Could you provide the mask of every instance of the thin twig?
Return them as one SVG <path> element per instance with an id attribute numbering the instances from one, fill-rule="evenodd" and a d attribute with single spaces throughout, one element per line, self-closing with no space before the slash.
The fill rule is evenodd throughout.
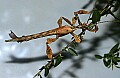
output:
<path id="1" fill-rule="evenodd" d="M 116 20 L 114 21 L 103 21 L 98 23 L 103 23 L 114 22 L 120 23 L 120 21 Z"/>

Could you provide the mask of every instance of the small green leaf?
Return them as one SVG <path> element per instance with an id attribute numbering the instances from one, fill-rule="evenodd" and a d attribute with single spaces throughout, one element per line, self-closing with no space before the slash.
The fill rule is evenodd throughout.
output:
<path id="1" fill-rule="evenodd" d="M 47 67 L 46 66 L 44 76 L 46 77 L 49 73 L 49 68 Z"/>
<path id="2" fill-rule="evenodd" d="M 113 58 L 112 61 L 115 65 L 118 65 L 117 60 L 117 58 Z"/>
<path id="3" fill-rule="evenodd" d="M 107 61 L 108 65 L 108 67 L 111 63 L 111 59 L 110 59 Z"/>
<path id="4" fill-rule="evenodd" d="M 102 59 L 103 57 L 99 55 L 95 55 L 96 58 L 98 59 Z"/>
<path id="5" fill-rule="evenodd" d="M 115 65 L 116 68 L 120 68 L 120 67 Z"/>
<path id="6" fill-rule="evenodd" d="M 96 23 L 96 22 L 100 21 L 101 16 L 99 11 L 97 10 L 93 10 L 92 21 L 92 23 Z"/>
<path id="7" fill-rule="evenodd" d="M 109 53 L 115 53 L 115 52 L 118 48 L 119 47 L 119 43 L 117 43 L 117 44 L 113 46 Z"/>
<path id="8" fill-rule="evenodd" d="M 112 60 L 115 62 L 119 61 L 118 60 L 115 56 Z"/>
<path id="9" fill-rule="evenodd" d="M 117 62 L 120 62 L 120 57 L 117 57 Z"/>
<path id="10" fill-rule="evenodd" d="M 116 55 L 116 57 L 119 57 L 119 52 L 117 52 Z"/>
<path id="11" fill-rule="evenodd" d="M 112 57 L 112 54 L 111 54 L 107 53 L 109 54 L 104 54 L 104 58 L 108 58 L 107 59 Z"/>
<path id="12" fill-rule="evenodd" d="M 41 74 L 39 77 L 42 78 Z"/>
<path id="13" fill-rule="evenodd" d="M 69 52 L 73 55 L 78 56 L 77 52 L 73 49 L 72 48 L 68 48 L 68 52 Z"/>
<path id="14" fill-rule="evenodd" d="M 43 70 L 45 67 L 46 66 L 42 66 L 39 70 Z"/>
<path id="15" fill-rule="evenodd" d="M 60 56 L 58 56 L 55 63 L 54 67 L 58 66 L 62 61 L 62 57 Z"/>
<path id="16" fill-rule="evenodd" d="M 78 43 L 74 41 L 72 45 L 74 49 L 78 46 Z"/>
<path id="17" fill-rule="evenodd" d="M 106 67 L 110 66 L 109 65 L 109 63 L 105 60 L 107 59 L 103 59 L 103 62 Z"/>
<path id="18" fill-rule="evenodd" d="M 52 60 L 52 64 L 50 65 L 54 66 L 54 60 Z"/>

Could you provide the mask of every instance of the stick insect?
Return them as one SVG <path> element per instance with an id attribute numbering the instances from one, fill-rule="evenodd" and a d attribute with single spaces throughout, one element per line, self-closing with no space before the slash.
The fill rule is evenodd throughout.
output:
<path id="1" fill-rule="evenodd" d="M 15 35 L 11 30 L 11 33 L 8 35 L 13 39 L 5 40 L 5 42 L 20 42 L 27 41 L 35 39 L 44 37 L 54 35 L 56 35 L 56 38 L 48 38 L 46 42 L 46 48 L 47 46 L 46 50 L 46 53 L 49 59 L 52 59 L 53 55 L 52 57 L 52 51 L 49 45 L 50 44 L 53 42 L 55 42 L 58 38 L 68 34 L 71 34 L 73 37 L 76 43 L 77 42 L 81 42 L 81 37 L 80 37 L 74 33 L 75 30 L 80 29 L 85 29 L 89 30 L 90 29 L 86 28 L 87 26 L 84 22 L 84 24 L 81 23 L 79 18 L 78 14 L 89 14 L 90 12 L 84 10 L 80 10 L 76 12 L 74 12 L 75 17 L 72 18 L 72 22 L 68 20 L 68 19 L 64 17 L 60 17 L 58 21 L 57 22 L 59 27 L 54 29 L 42 32 L 35 34 L 25 36 L 19 37 Z M 62 25 L 62 20 L 64 20 L 70 25 Z M 76 22 L 77 20 L 79 24 L 80 25 L 75 26 Z"/>

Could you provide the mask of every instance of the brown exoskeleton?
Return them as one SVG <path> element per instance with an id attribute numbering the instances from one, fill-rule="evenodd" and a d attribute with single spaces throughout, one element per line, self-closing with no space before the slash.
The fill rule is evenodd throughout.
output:
<path id="1" fill-rule="evenodd" d="M 56 38 L 48 38 L 46 44 L 47 49 L 46 50 L 47 55 L 49 59 L 52 59 L 52 51 L 49 45 L 51 43 L 57 40 L 58 38 L 68 34 L 71 34 L 74 38 L 75 42 L 81 42 L 81 38 L 75 34 L 73 32 L 78 29 L 86 28 L 87 29 L 86 27 L 88 26 L 86 24 L 82 24 L 79 19 L 78 14 L 89 14 L 89 12 L 88 11 L 80 10 L 81 11 L 74 12 L 75 16 L 75 17 L 72 18 L 72 22 L 70 22 L 67 18 L 63 17 L 60 17 L 57 23 L 58 23 L 59 27 L 54 29 L 50 30 L 35 34 L 25 36 L 19 37 L 18 37 L 11 31 L 12 32 L 8 35 L 13 39 L 5 40 L 5 42 L 20 42 L 27 41 L 35 39 L 44 37 L 54 35 L 56 35 Z M 62 22 L 62 20 L 64 20 L 70 25 L 64 25 L 63 27 Z M 79 25 L 75 26 L 75 24 L 78 19 Z"/>

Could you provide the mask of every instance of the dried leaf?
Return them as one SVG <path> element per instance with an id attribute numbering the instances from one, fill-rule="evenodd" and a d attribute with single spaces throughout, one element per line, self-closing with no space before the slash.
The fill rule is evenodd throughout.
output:
<path id="1" fill-rule="evenodd" d="M 52 59 L 52 51 L 49 45 L 47 45 L 46 53 L 49 59 Z"/>

